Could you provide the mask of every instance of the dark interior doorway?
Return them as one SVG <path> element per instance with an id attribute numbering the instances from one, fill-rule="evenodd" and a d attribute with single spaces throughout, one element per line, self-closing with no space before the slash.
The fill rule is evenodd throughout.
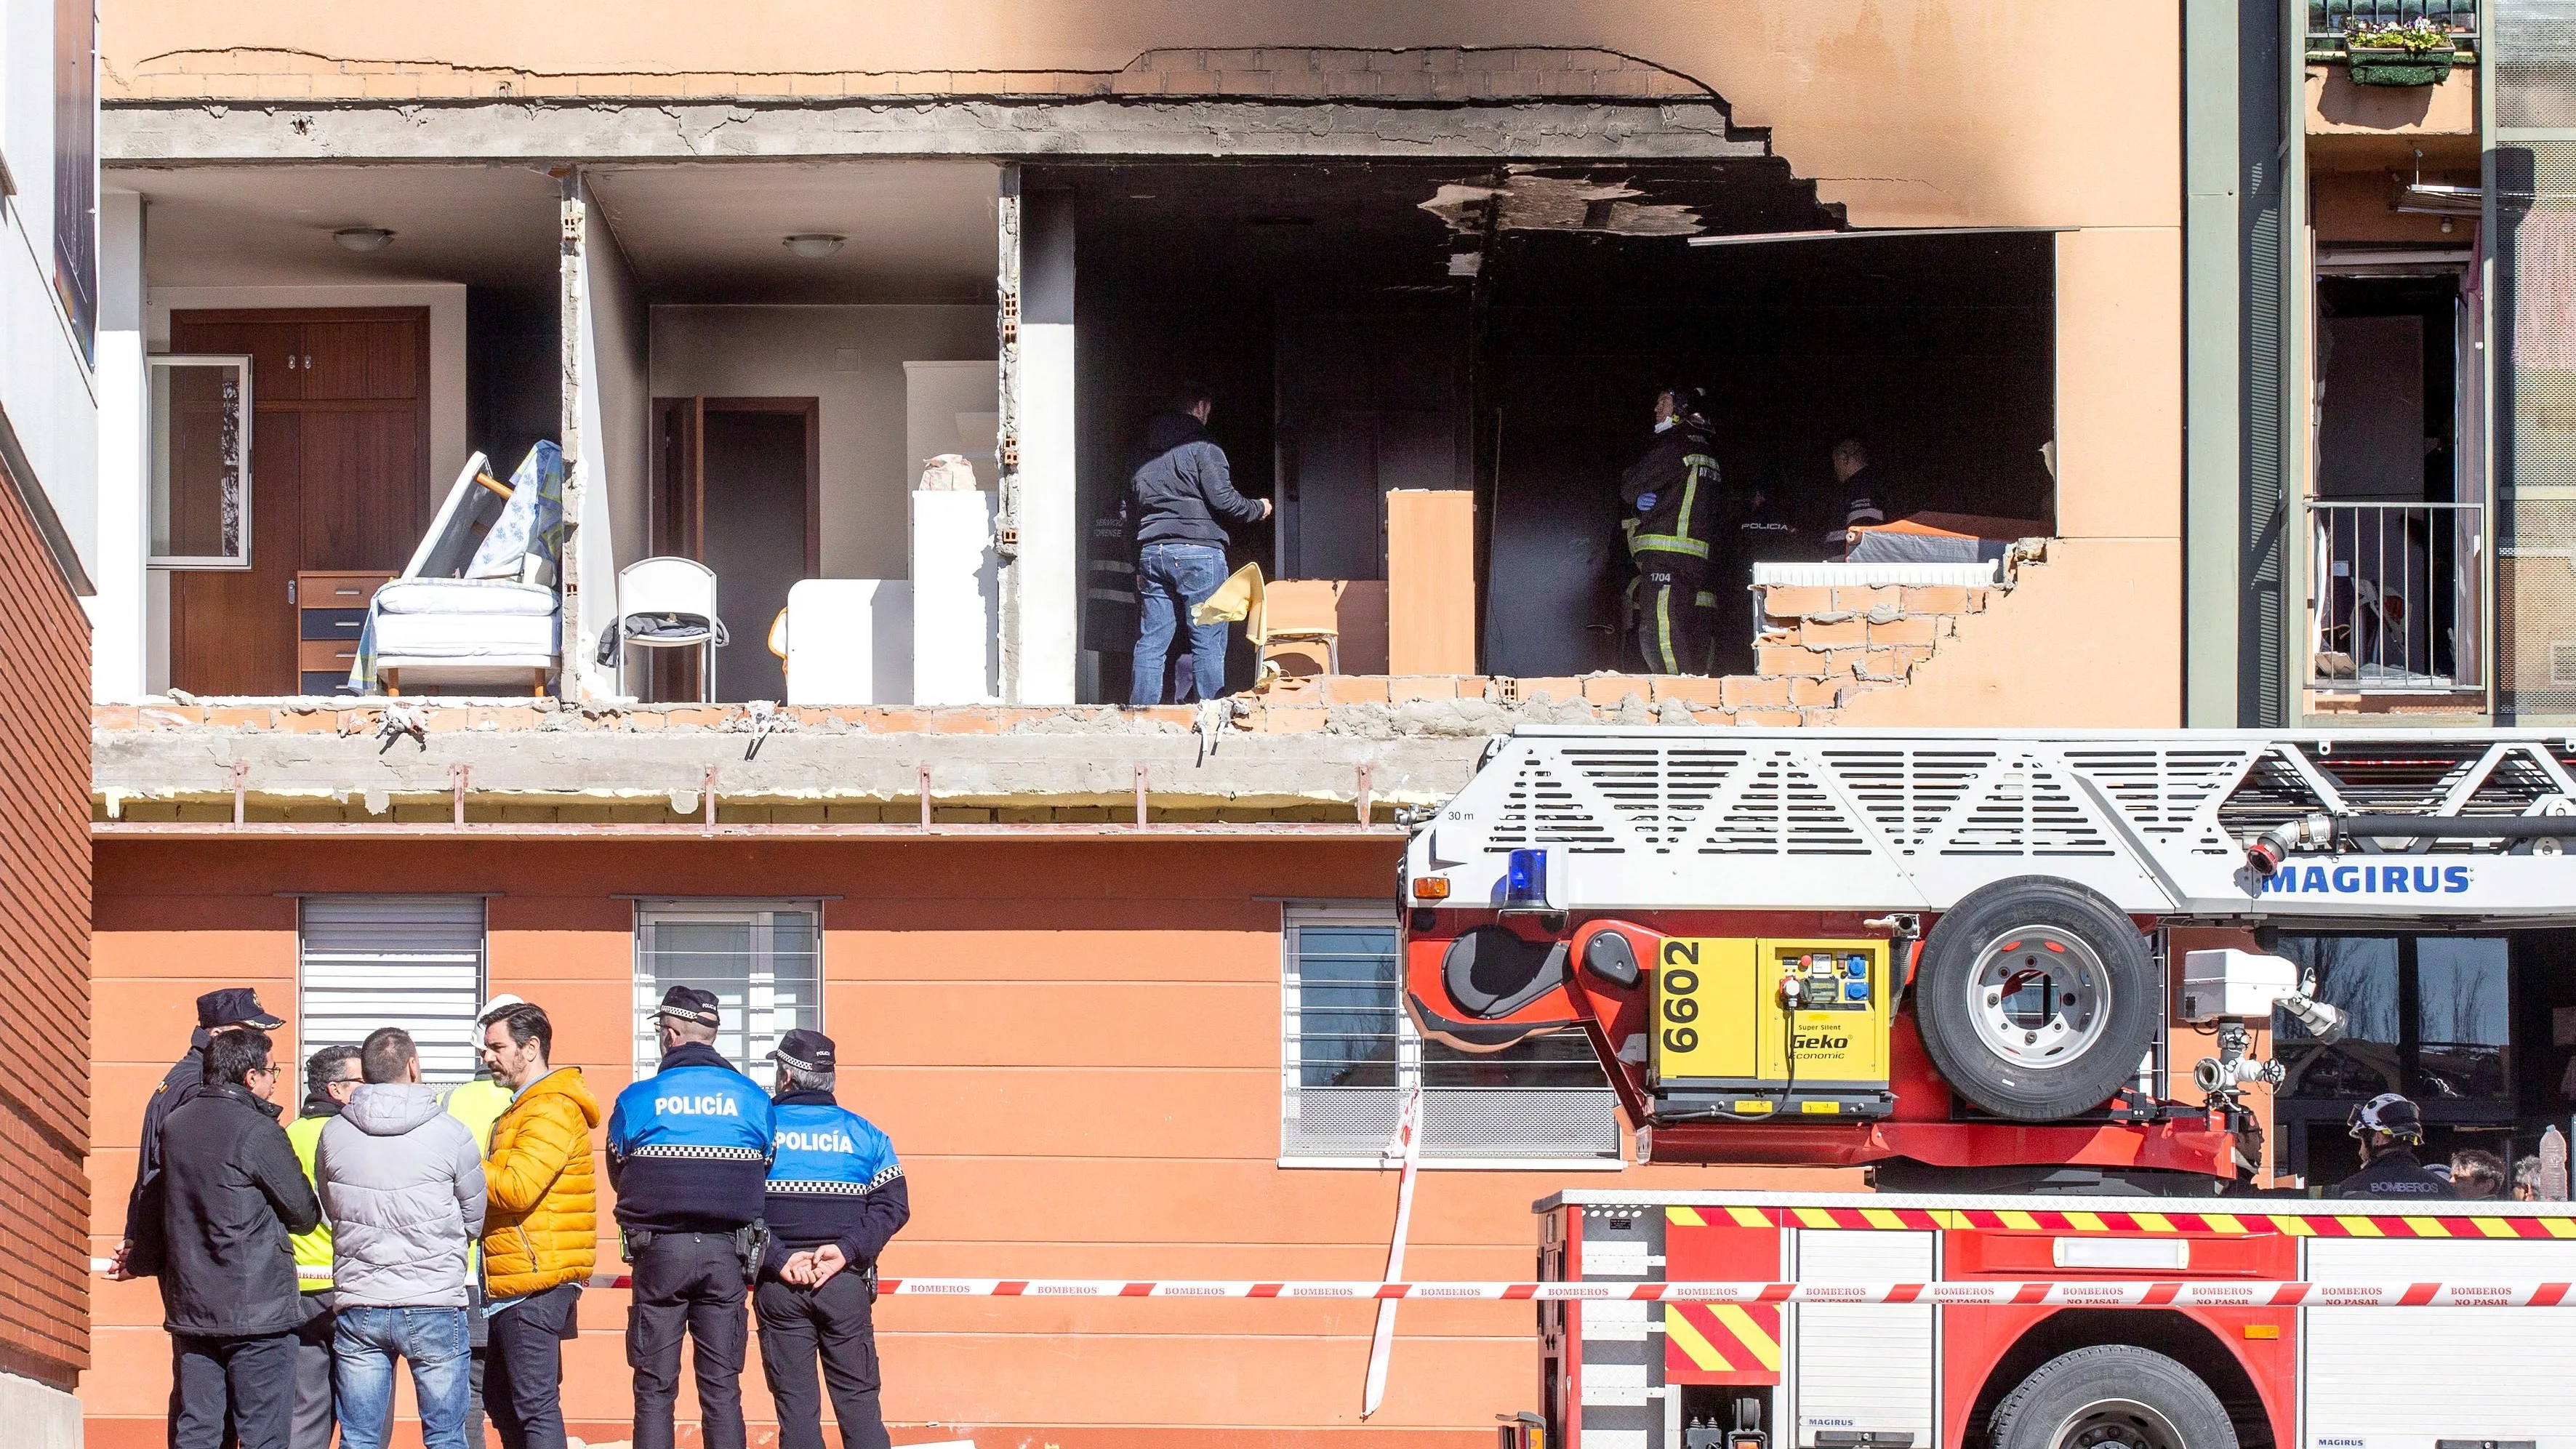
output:
<path id="1" fill-rule="evenodd" d="M 716 573 L 718 610 L 731 636 L 716 653 L 717 700 L 786 700 L 783 662 L 767 647 L 770 630 L 794 583 L 819 573 L 819 399 L 809 398 L 657 398 L 651 538 L 655 554 L 695 558 Z M 651 692 L 656 699 L 697 698 L 695 650 L 654 651 Z"/>
<path id="2" fill-rule="evenodd" d="M 1390 486 L 1475 491 L 1482 671 L 1535 677 L 1622 665 L 1617 626 L 1628 565 L 1618 534 L 1620 470 L 1649 443 L 1654 391 L 1676 381 L 1710 389 L 1728 509 L 1741 513 L 1757 491 L 1812 558 L 1826 558 L 1841 499 L 1829 453 L 1847 435 L 1869 440 L 1875 472 L 1895 482 L 1896 507 L 2053 522 L 2053 495 L 2040 448 L 2054 437 L 2054 238 L 2045 233 L 1815 239 L 1691 247 L 1691 235 L 1835 231 L 1842 218 L 1776 158 L 1683 164 L 1477 168 L 1451 163 L 1071 164 L 1029 169 L 1026 185 L 1070 198 L 1078 235 L 1078 505 L 1091 524 L 1082 641 L 1090 678 L 1122 691 L 1134 615 L 1116 601 L 1129 548 L 1117 522 L 1132 448 L 1154 406 L 1185 381 L 1213 390 L 1215 432 L 1241 489 L 1278 505 L 1273 523 L 1234 531 L 1230 563 L 1257 562 L 1269 578 L 1383 578 L 1383 494 Z M 1247 657 L 1233 661 L 1231 686 L 1250 681 Z M 1484 194 L 1486 222 L 1458 198 Z"/>

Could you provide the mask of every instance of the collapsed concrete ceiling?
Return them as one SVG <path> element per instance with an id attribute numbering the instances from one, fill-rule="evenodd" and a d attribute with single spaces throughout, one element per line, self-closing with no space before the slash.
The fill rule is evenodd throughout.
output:
<path id="1" fill-rule="evenodd" d="M 1504 231 L 1590 231 L 1633 236 L 1689 236 L 1703 231 L 1702 217 L 1688 206 L 1642 200 L 1646 193 L 1625 182 L 1515 168 L 1498 186 L 1445 182 L 1421 208 L 1441 218 L 1461 234 L 1481 234 L 1489 225 Z"/>

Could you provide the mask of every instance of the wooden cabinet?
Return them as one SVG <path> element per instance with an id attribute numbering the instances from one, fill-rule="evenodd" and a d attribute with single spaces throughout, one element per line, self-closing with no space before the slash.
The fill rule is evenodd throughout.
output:
<path id="1" fill-rule="evenodd" d="M 302 615 L 313 603 L 288 593 L 298 580 L 316 575 L 380 580 L 403 566 L 430 520 L 428 312 L 426 308 L 176 311 L 171 315 L 171 349 L 182 353 L 249 354 L 253 359 L 249 568 L 173 571 L 170 576 L 170 683 L 202 696 L 309 694 L 323 669 Z M 331 605 L 364 609 L 364 596 Z M 355 631 L 330 641 L 353 648 Z"/>
<path id="2" fill-rule="evenodd" d="M 377 590 L 397 576 L 389 572 L 333 571 L 299 571 L 295 578 L 295 604 L 300 694 L 329 695 L 339 692 L 353 664 L 370 603 Z"/>

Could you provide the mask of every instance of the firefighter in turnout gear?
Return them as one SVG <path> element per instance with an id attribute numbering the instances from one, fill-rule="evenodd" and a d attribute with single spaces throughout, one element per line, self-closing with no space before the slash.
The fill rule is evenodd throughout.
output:
<path id="1" fill-rule="evenodd" d="M 673 1449 L 682 1337 L 693 1339 L 703 1449 L 746 1449 L 739 1380 L 749 1336 L 746 1295 L 765 1250 L 764 1202 L 774 1118 L 768 1095 L 713 1047 L 720 1023 L 717 997 L 695 987 L 673 986 L 654 1013 L 662 1056 L 656 1073 L 631 1085 L 617 1097 L 607 1136 L 607 1166 L 634 1280 L 626 1345 L 634 1379 L 635 1449 Z"/>
<path id="2" fill-rule="evenodd" d="M 1630 512 L 1627 543 L 1636 568 L 1636 627 L 1640 656 L 1648 673 L 1698 674 L 1707 672 L 1715 626 L 1715 598 L 1710 588 L 1719 503 L 1719 468 L 1713 456 L 1700 389 L 1677 384 L 1658 393 L 1655 404 L 1655 438 L 1649 449 L 1623 474 L 1621 495 Z"/>
<path id="3" fill-rule="evenodd" d="M 846 1449 L 888 1449 L 879 1403 L 880 1378 L 872 1325 L 877 1256 L 909 1219 L 908 1196 L 902 1168 L 885 1133 L 835 1102 L 836 1047 L 817 1031 L 789 1031 L 776 1051 L 775 1153 L 767 1184 L 767 1218 L 772 1235 L 755 1296 L 763 1370 L 779 1411 L 781 1449 L 823 1449 L 817 1357 Z"/>

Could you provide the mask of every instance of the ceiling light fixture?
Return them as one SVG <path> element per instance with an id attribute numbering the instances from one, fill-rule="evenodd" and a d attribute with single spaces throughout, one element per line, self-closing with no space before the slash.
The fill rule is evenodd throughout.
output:
<path id="1" fill-rule="evenodd" d="M 842 249 L 846 241 L 844 236 L 832 234 L 797 234 L 784 237 L 784 245 L 796 256 L 807 259 L 819 259 L 831 256 Z"/>
<path id="2" fill-rule="evenodd" d="M 353 227 L 338 230 L 333 233 L 334 240 L 345 249 L 357 253 L 372 253 L 385 249 L 394 238 L 394 233 L 387 229 L 375 227 Z"/>

